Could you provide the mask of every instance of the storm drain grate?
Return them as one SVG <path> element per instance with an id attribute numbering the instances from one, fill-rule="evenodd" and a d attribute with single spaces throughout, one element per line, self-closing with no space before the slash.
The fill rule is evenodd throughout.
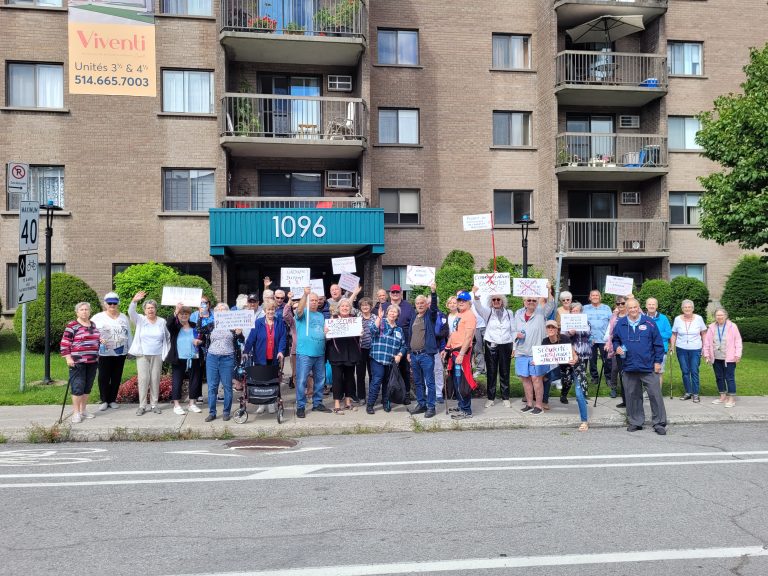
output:
<path id="1" fill-rule="evenodd" d="M 272 450 L 281 450 L 293 448 L 298 444 L 296 440 L 281 438 L 260 438 L 256 439 L 242 439 L 234 440 L 225 444 L 228 449 L 235 450 L 259 450 L 263 451 Z"/>

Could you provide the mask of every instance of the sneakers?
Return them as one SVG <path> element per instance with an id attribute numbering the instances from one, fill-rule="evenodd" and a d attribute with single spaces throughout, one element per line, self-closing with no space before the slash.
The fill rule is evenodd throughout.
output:
<path id="1" fill-rule="evenodd" d="M 431 418 L 435 416 L 436 415 L 436 411 L 435 408 L 428 408 L 424 414 L 424 418 Z"/>
<path id="2" fill-rule="evenodd" d="M 493 400 L 490 399 L 486 401 L 485 406 L 486 409 L 490 408 L 495 405 L 495 399 Z"/>
<path id="3" fill-rule="evenodd" d="M 105 402 L 104 402 L 100 404 L 98 408 L 99 411 L 105 411 L 110 407 L 109 403 Z"/>
<path id="4" fill-rule="evenodd" d="M 725 403 L 725 407 L 727 408 L 731 408 L 735 407 L 735 401 L 729 400 Z"/>
<path id="5" fill-rule="evenodd" d="M 561 396 L 560 398 L 560 402 L 563 404 L 568 404 L 569 402 L 567 397 L 565 396 Z"/>
<path id="6" fill-rule="evenodd" d="M 451 415 L 452 420 L 459 420 L 472 418 L 472 414 L 463 411 L 459 411 Z"/>
<path id="7" fill-rule="evenodd" d="M 521 412 L 527 412 L 533 410 L 533 406 L 532 408 L 531 406 L 526 404 L 522 409 L 521 407 Z"/>
<path id="8" fill-rule="evenodd" d="M 188 411 L 190 412 L 197 413 L 201 413 L 201 409 L 197 406 L 195 404 L 191 404 L 190 406 L 189 404 Z"/>
<path id="9" fill-rule="evenodd" d="M 296 410 L 296 414 L 297 418 L 305 418 L 305 408 L 297 408 Z"/>
<path id="10" fill-rule="evenodd" d="M 223 415 L 223 421 L 229 421 L 231 419 L 231 415 L 227 413 L 226 413 L 224 414 Z"/>
<path id="11" fill-rule="evenodd" d="M 510 408 L 511 406 L 510 400 L 506 399 L 508 400 L 503 400 L 503 404 L 504 408 Z"/>
<path id="12" fill-rule="evenodd" d="M 205 418 L 205 422 L 211 422 L 216 419 L 216 415 L 214 414 L 210 414 Z"/>
<path id="13" fill-rule="evenodd" d="M 427 406 L 425 405 L 417 405 L 414 409 L 409 411 L 410 415 L 415 415 L 422 414 L 427 412 Z"/>
<path id="14" fill-rule="evenodd" d="M 366 413 L 370 415 L 371 415 L 375 414 L 374 407 L 371 405 L 367 405 L 366 408 Z"/>
<path id="15" fill-rule="evenodd" d="M 137 408 L 136 413 L 137 416 L 141 416 L 146 412 L 146 408 L 142 406 L 141 406 Z"/>
<path id="16" fill-rule="evenodd" d="M 162 411 L 157 405 L 151 407 L 151 411 L 156 414 L 161 414 L 162 412 Z"/>
<path id="17" fill-rule="evenodd" d="M 260 414 L 264 413 L 265 409 L 265 406 L 263 405 L 259 405 L 255 411 L 256 414 Z"/>
<path id="18" fill-rule="evenodd" d="M 332 409 L 330 409 L 323 404 L 319 404 L 315 406 L 313 406 L 313 411 L 320 412 L 330 413 Z"/>
<path id="19" fill-rule="evenodd" d="M 267 405 L 267 410 L 268 414 L 275 414 L 276 410 L 276 407 L 274 403 L 272 404 Z"/>
<path id="20" fill-rule="evenodd" d="M 82 418 L 80 414 L 78 413 L 73 413 L 72 415 L 71 422 L 74 423 L 80 423 L 82 422 Z"/>
<path id="21" fill-rule="evenodd" d="M 692 400 L 694 403 L 698 403 L 700 402 L 700 398 L 698 394 L 693 394 L 692 396 Z"/>
<path id="22" fill-rule="evenodd" d="M 85 411 L 80 414 L 83 420 L 84 419 L 93 419 L 95 416 L 92 414 L 86 411 Z"/>
<path id="23" fill-rule="evenodd" d="M 544 411 L 540 408 L 536 407 L 532 409 L 530 413 L 533 415 L 538 415 L 542 413 Z"/>
<path id="24" fill-rule="evenodd" d="M 109 407 L 113 409 L 117 409 L 121 406 L 116 402 L 111 402 L 110 404 L 109 402 Z"/>
<path id="25" fill-rule="evenodd" d="M 711 403 L 715 405 L 724 404 L 725 402 L 719 398 L 716 399 L 711 402 Z"/>
<path id="26" fill-rule="evenodd" d="M 686 393 L 684 395 L 679 398 L 679 399 L 685 401 L 685 400 L 689 400 L 693 397 L 691 396 L 693 395 Z"/>
<path id="27" fill-rule="evenodd" d="M 174 414 L 179 415 L 185 415 L 186 413 L 182 407 L 180 406 L 175 406 L 173 410 Z"/>
<path id="28" fill-rule="evenodd" d="M 663 426 L 659 425 L 654 427 L 654 431 L 659 435 L 663 435 L 662 436 L 667 434 L 666 428 Z"/>
<path id="29" fill-rule="evenodd" d="M 627 427 L 627 431 L 630 432 L 634 432 L 642 430 L 642 426 L 631 425 Z"/>

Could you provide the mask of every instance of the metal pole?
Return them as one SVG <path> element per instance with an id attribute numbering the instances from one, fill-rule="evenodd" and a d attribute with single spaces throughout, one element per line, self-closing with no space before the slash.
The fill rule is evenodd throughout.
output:
<path id="1" fill-rule="evenodd" d="M 52 227 L 52 218 L 53 214 L 52 210 L 46 209 L 46 228 L 45 232 L 46 240 L 46 262 L 45 267 L 46 273 L 45 292 L 45 339 L 44 362 L 44 371 L 43 384 L 48 384 L 52 383 L 50 372 L 51 325 L 51 241 L 53 232 Z"/>
<path id="2" fill-rule="evenodd" d="M 523 277 L 526 278 L 528 277 L 528 247 L 527 228 L 527 224 L 523 224 L 523 237 L 522 241 L 523 259 Z"/>
<path id="3" fill-rule="evenodd" d="M 21 355 L 20 378 L 20 392 L 24 392 L 25 388 L 25 382 L 26 376 L 25 372 L 26 364 L 26 350 L 27 328 L 27 303 L 22 303 L 22 317 L 21 340 Z"/>

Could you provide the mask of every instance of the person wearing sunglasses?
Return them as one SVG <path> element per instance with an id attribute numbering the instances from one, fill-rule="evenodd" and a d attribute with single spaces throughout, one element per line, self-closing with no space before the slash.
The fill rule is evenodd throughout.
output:
<path id="1" fill-rule="evenodd" d="M 556 320 L 560 326 L 561 323 L 561 315 L 571 313 L 571 308 L 573 301 L 573 297 L 571 291 L 562 291 L 559 296 L 560 304 L 561 304 L 557 309 L 555 315 L 555 322 Z"/>
<path id="2" fill-rule="evenodd" d="M 507 298 L 501 294 L 491 294 L 488 299 L 489 304 L 484 305 L 481 298 L 478 294 L 479 286 L 473 286 L 472 291 L 474 299 L 473 306 L 475 310 L 485 322 L 486 326 L 483 338 L 483 349 L 487 378 L 487 401 L 484 408 L 491 408 L 496 402 L 497 378 L 500 385 L 502 401 L 505 408 L 510 408 L 510 368 L 513 346 L 515 321 L 513 313 L 507 307 Z"/>
<path id="3" fill-rule="evenodd" d="M 104 411 L 110 408 L 115 409 L 119 408 L 117 401 L 117 393 L 121 383 L 126 357 L 132 341 L 132 335 L 128 316 L 119 310 L 119 296 L 114 292 L 109 292 L 104 297 L 105 310 L 96 314 L 91 318 L 101 334 L 99 350 L 98 371 L 98 379 L 100 399 L 99 411 Z"/>
<path id="4" fill-rule="evenodd" d="M 68 323 L 64 330 L 60 344 L 60 352 L 69 367 L 69 385 L 71 389 L 73 411 L 71 423 L 80 423 L 84 419 L 92 419 L 94 415 L 87 412 L 86 408 L 88 397 L 93 385 L 96 375 L 100 342 L 100 332 L 90 318 L 91 308 L 89 302 L 80 302 L 75 307 L 76 319 Z"/>
<path id="5" fill-rule="evenodd" d="M 610 397 L 615 399 L 620 392 L 621 398 L 621 402 L 615 406 L 618 408 L 626 408 L 626 398 L 623 384 L 620 388 L 618 385 L 623 369 L 623 359 L 615 354 L 612 343 L 612 336 L 617 321 L 627 315 L 627 300 L 634 297 L 631 294 L 626 296 L 617 296 L 615 302 L 616 307 L 609 322 L 605 335 L 605 343 L 604 347 L 607 357 L 611 360 L 610 387 Z"/>

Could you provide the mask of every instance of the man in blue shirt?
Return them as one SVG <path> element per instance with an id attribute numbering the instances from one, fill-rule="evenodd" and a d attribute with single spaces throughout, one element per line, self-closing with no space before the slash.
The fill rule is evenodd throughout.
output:
<path id="1" fill-rule="evenodd" d="M 332 411 L 322 404 L 325 379 L 325 347 L 326 341 L 324 329 L 324 318 L 322 313 L 318 311 L 318 296 L 311 292 L 311 287 L 306 287 L 297 309 L 295 318 L 297 339 L 296 362 L 296 417 L 305 418 L 306 392 L 307 379 L 311 370 L 313 377 L 314 384 L 313 397 L 313 411 L 324 412 Z"/>
<path id="2" fill-rule="evenodd" d="M 589 364 L 589 368 L 592 384 L 596 383 L 599 376 L 597 366 L 597 356 L 601 357 L 603 365 L 603 373 L 611 392 L 611 397 L 616 398 L 616 388 L 611 382 L 610 378 L 612 363 L 604 347 L 605 341 L 605 336 L 612 313 L 611 308 L 601 302 L 601 294 L 599 290 L 595 289 L 590 292 L 589 298 L 590 303 L 583 306 L 583 311 L 586 315 L 589 324 L 592 349 Z"/>
<path id="3" fill-rule="evenodd" d="M 672 330 L 670 322 L 666 315 L 658 312 L 658 300 L 653 297 L 646 299 L 646 315 L 655 322 L 663 341 L 665 354 L 662 363 L 661 371 L 659 377 L 660 386 L 663 390 L 663 376 L 665 369 L 666 355 L 668 351 L 670 339 L 672 334 Z"/>

